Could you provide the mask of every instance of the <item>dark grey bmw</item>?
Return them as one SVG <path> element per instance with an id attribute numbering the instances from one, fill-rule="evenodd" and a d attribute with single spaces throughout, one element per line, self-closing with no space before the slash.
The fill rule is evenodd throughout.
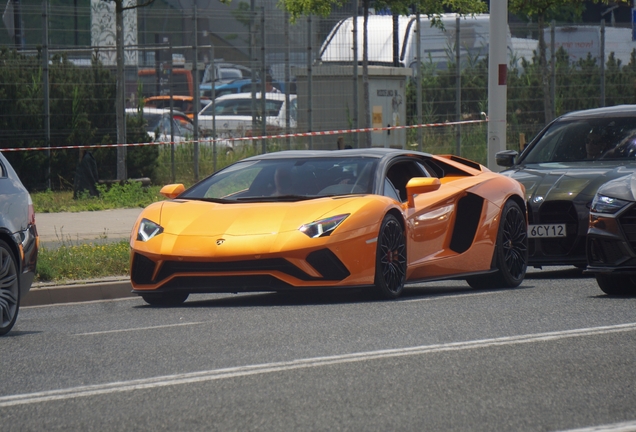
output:
<path id="1" fill-rule="evenodd" d="M 5 157 L 0 152 L 0 335 L 6 335 L 13 327 L 17 318 L 21 299 L 29 292 L 35 275 L 39 242 L 35 221 L 35 217 L 33 205 L 30 195 Z"/>
<path id="2" fill-rule="evenodd" d="M 587 267 L 586 242 L 591 204 L 599 187 L 609 181 L 625 175 L 625 168 L 636 168 L 636 149 L 634 145 L 636 134 L 636 105 L 617 106 L 571 112 L 556 119 L 543 129 L 526 147 L 519 155 L 516 151 L 507 150 L 497 154 L 497 164 L 508 168 L 501 173 L 519 181 L 525 186 L 528 212 L 529 265 L 536 267 L 559 265 L 572 265 L 582 268 Z"/>

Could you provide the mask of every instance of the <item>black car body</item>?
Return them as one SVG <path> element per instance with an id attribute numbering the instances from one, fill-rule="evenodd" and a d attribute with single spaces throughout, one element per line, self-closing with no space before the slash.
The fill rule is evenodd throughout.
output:
<path id="1" fill-rule="evenodd" d="M 29 291 L 35 275 L 39 241 L 35 224 L 35 216 L 30 195 L 5 157 L 0 153 L 0 336 L 8 333 L 16 322 L 20 301 Z"/>
<path id="2" fill-rule="evenodd" d="M 594 273 L 601 289 L 608 294 L 636 294 L 636 181 L 635 170 L 623 170 L 624 176 L 607 183 L 600 187 L 593 201 L 590 213 L 587 247 L 588 264 L 587 273 Z"/>
<path id="3" fill-rule="evenodd" d="M 586 246 L 590 206 L 599 187 L 609 181 L 625 175 L 625 169 L 636 168 L 636 149 L 631 147 L 632 137 L 636 132 L 636 105 L 617 106 L 572 112 L 557 118 L 542 130 L 518 156 L 513 150 L 497 153 L 497 164 L 509 168 L 501 173 L 516 179 L 525 186 L 528 212 L 529 234 L 529 265 L 537 267 L 555 265 L 573 265 L 583 268 L 587 265 Z M 597 147 L 593 146 L 595 142 L 601 144 Z"/>

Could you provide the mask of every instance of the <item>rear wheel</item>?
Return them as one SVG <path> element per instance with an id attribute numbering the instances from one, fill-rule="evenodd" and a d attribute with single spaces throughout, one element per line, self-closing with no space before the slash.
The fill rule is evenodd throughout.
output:
<path id="1" fill-rule="evenodd" d="M 609 295 L 636 295 L 636 285 L 630 276 L 624 275 L 610 275 L 598 274 L 595 276 L 598 285 L 603 292 Z"/>
<path id="2" fill-rule="evenodd" d="M 406 271 L 406 242 L 403 228 L 395 216 L 389 214 L 385 216 L 380 229 L 377 242 L 375 284 L 378 293 L 382 298 L 391 299 L 397 298 L 401 293 L 404 287 Z"/>
<path id="3" fill-rule="evenodd" d="M 183 304 L 190 294 L 186 292 L 186 293 L 177 291 L 177 292 L 142 294 L 141 296 L 146 303 L 153 306 L 162 306 L 166 307 L 171 306 L 177 306 Z"/>
<path id="4" fill-rule="evenodd" d="M 10 248 L 6 242 L 0 240 L 0 335 L 7 334 L 15 324 L 19 310 L 20 294 L 18 272 L 18 267 L 14 256 Z"/>
<path id="5" fill-rule="evenodd" d="M 510 199 L 503 207 L 495 250 L 495 262 L 497 269 L 497 273 L 467 279 L 468 284 L 475 289 L 493 288 L 513 288 L 519 286 L 525 277 L 528 259 L 527 230 L 525 216 L 519 205 Z"/>

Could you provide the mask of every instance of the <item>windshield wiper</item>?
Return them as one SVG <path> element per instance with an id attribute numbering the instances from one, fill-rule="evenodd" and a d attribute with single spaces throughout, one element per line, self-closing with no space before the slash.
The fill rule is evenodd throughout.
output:
<path id="1" fill-rule="evenodd" d="M 184 199 L 203 201 L 205 202 L 222 203 L 236 203 L 236 200 L 221 199 L 217 198 L 199 197 L 190 197 L 184 196 L 186 197 L 178 197 Z"/>
<path id="2" fill-rule="evenodd" d="M 237 201 L 267 202 L 277 202 L 281 201 L 286 202 L 291 202 L 298 201 L 309 200 L 317 198 L 316 196 L 296 195 L 280 195 L 276 196 L 271 196 L 251 197 L 247 197 L 237 198 Z"/>

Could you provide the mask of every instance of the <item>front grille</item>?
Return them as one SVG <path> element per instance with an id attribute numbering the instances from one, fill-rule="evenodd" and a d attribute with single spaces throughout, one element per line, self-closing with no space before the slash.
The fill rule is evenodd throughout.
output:
<path id="1" fill-rule="evenodd" d="M 573 203 L 569 201 L 546 201 L 540 207 L 538 213 L 530 217 L 530 223 L 535 224 L 566 224 L 566 237 L 562 238 L 531 239 L 529 253 L 535 254 L 540 245 L 541 252 L 546 256 L 578 255 L 585 256 L 585 243 L 578 238 L 578 215 Z"/>
<path id="2" fill-rule="evenodd" d="M 275 259 L 251 260 L 227 262 L 191 262 L 169 261 L 165 261 L 156 279 L 160 281 L 179 273 L 203 273 L 226 272 L 235 272 L 258 271 L 262 272 L 271 271 L 278 271 L 289 275 L 301 280 L 307 281 L 316 279 L 306 273 L 286 260 L 281 258 Z"/>
<path id="3" fill-rule="evenodd" d="M 198 276 L 182 276 L 176 277 L 165 284 L 161 290 L 184 289 L 191 292 L 233 292 L 274 291 L 292 289 L 292 286 L 279 279 L 269 275 L 248 275 L 244 276 L 216 276 L 210 277 Z"/>
<path id="4" fill-rule="evenodd" d="M 346 267 L 330 249 L 321 249 L 321 250 L 315 251 L 311 253 L 307 256 L 306 261 L 323 276 L 325 280 L 343 280 L 351 274 Z"/>
<path id="5" fill-rule="evenodd" d="M 591 265 L 609 265 L 616 264 L 620 261 L 626 259 L 620 248 L 618 242 L 592 238 L 589 241 L 589 249 L 588 258 Z"/>
<path id="6" fill-rule="evenodd" d="M 578 218 L 576 210 L 572 202 L 568 201 L 547 201 L 540 206 L 539 213 L 539 221 L 534 223 L 543 223 L 547 224 L 552 223 L 559 223 L 574 224 L 578 226 Z"/>
<path id="7" fill-rule="evenodd" d="M 139 284 L 152 284 L 152 278 L 155 268 L 155 263 L 148 258 L 140 254 L 135 253 L 133 257 L 132 267 L 131 272 L 131 278 L 134 283 Z"/>
<path id="8" fill-rule="evenodd" d="M 636 206 L 632 205 L 632 207 L 630 208 L 619 217 L 618 220 L 625 235 L 632 249 L 632 250 L 636 251 Z"/>

